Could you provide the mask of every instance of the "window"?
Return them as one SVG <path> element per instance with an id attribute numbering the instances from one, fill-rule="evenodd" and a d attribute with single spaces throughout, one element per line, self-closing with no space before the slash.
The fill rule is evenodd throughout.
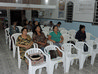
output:
<path id="1" fill-rule="evenodd" d="M 73 18 L 73 1 L 72 3 L 71 1 L 67 3 L 67 8 L 66 21 L 68 22 L 72 22 Z"/>
<path id="2" fill-rule="evenodd" d="M 95 3 L 95 7 L 94 14 L 93 25 L 98 25 L 98 0 L 96 0 Z"/>

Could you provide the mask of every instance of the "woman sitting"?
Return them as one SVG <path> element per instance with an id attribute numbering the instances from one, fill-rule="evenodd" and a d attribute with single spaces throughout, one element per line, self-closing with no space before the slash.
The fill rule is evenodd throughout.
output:
<path id="1" fill-rule="evenodd" d="M 63 41 L 63 37 L 61 33 L 59 31 L 58 33 L 58 28 L 55 24 L 55 26 L 53 26 L 53 32 L 50 33 L 48 37 L 49 40 L 53 42 L 53 44 L 59 46 L 57 47 L 61 47 L 61 45 Z M 61 55 L 60 51 L 59 50 L 58 53 L 60 57 Z"/>
<path id="2" fill-rule="evenodd" d="M 25 60 L 24 53 L 25 55 L 25 51 L 32 47 L 33 43 L 33 42 L 30 36 L 28 35 L 27 34 L 28 31 L 27 28 L 23 28 L 21 32 L 22 32 L 22 36 L 21 34 L 17 39 L 16 45 L 20 47 L 20 53 L 21 59 Z"/>
<path id="3" fill-rule="evenodd" d="M 76 34 L 75 38 L 79 41 L 83 41 L 83 43 L 86 39 L 86 35 L 85 26 L 84 25 L 80 25 L 79 30 Z"/>
<path id="4" fill-rule="evenodd" d="M 33 42 L 37 43 L 39 48 L 43 49 L 41 50 L 44 51 L 44 47 L 48 45 L 47 43 L 47 39 L 39 26 L 40 25 L 36 25 L 34 29 L 33 38 Z"/>

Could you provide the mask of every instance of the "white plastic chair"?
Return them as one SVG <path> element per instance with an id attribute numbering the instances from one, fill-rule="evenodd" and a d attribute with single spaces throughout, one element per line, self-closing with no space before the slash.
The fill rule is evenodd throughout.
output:
<path id="1" fill-rule="evenodd" d="M 22 59 L 20 57 L 20 53 L 19 46 L 16 46 L 18 55 L 18 66 L 19 70 L 21 66 L 21 61 Z M 34 48 L 38 48 L 38 44 L 34 43 L 33 44 Z"/>
<path id="2" fill-rule="evenodd" d="M 69 30 L 68 34 L 70 35 L 70 41 L 73 41 L 75 43 L 79 40 L 75 39 L 76 31 L 77 30 Z"/>
<path id="3" fill-rule="evenodd" d="M 44 25 L 40 25 L 41 27 L 42 30 L 44 27 Z"/>
<path id="4" fill-rule="evenodd" d="M 35 74 L 37 69 L 39 69 L 39 74 L 41 74 L 41 72 L 43 67 L 46 67 L 47 70 L 47 74 L 50 74 L 50 72 L 49 72 L 49 66 L 50 64 L 49 64 L 49 59 L 48 56 L 41 49 L 38 48 L 32 48 L 27 50 L 27 51 L 25 52 L 25 56 L 29 62 L 29 69 L 28 69 L 28 74 Z M 37 65 L 32 65 L 31 62 L 30 58 L 27 56 L 31 54 L 34 54 L 34 53 L 42 53 L 46 57 L 46 61 L 43 62 L 43 63 Z M 27 54 L 29 54 L 27 55 Z"/>
<path id="5" fill-rule="evenodd" d="M 32 39 L 33 33 L 33 32 L 29 32 L 27 33 Z"/>
<path id="6" fill-rule="evenodd" d="M 50 27 L 45 27 L 41 29 L 44 31 L 48 31 L 49 32 Z"/>
<path id="7" fill-rule="evenodd" d="M 73 61 L 76 59 L 79 59 L 79 50 L 81 50 L 74 45 L 69 43 L 64 43 L 61 48 L 62 48 L 63 52 L 64 50 L 65 58 L 66 63 L 65 61 L 66 64 L 65 67 L 65 71 L 63 72 L 69 72 L 70 64 L 74 62 Z M 72 54 L 71 52 L 73 47 L 76 49 L 77 53 L 76 54 L 74 53 Z"/>
<path id="8" fill-rule="evenodd" d="M 49 32 L 46 31 L 42 31 L 44 34 L 46 38 L 48 38 Z"/>
<path id="9" fill-rule="evenodd" d="M 75 38 L 76 32 L 76 30 L 69 30 L 68 34 L 73 38 Z"/>
<path id="10" fill-rule="evenodd" d="M 67 30 L 64 28 L 59 28 L 60 32 L 62 30 Z"/>
<path id="11" fill-rule="evenodd" d="M 68 34 L 62 34 L 62 35 L 64 39 L 63 43 L 68 43 L 66 42 L 70 40 L 70 35 Z"/>
<path id="12" fill-rule="evenodd" d="M 16 26 L 18 27 L 20 32 L 21 32 L 21 31 L 23 27 L 21 26 Z"/>
<path id="13" fill-rule="evenodd" d="M 6 45 L 8 43 L 9 37 L 9 28 L 7 28 L 5 29 L 5 33 Z"/>
<path id="14" fill-rule="evenodd" d="M 92 54 L 91 61 L 91 65 L 95 64 L 94 63 L 94 59 L 95 61 L 96 54 L 98 54 L 98 41 L 97 43 L 95 39 L 95 41 L 93 40 L 88 40 L 87 43 L 89 45 L 92 47 Z M 96 45 L 96 48 L 94 48 L 94 45 Z"/>
<path id="15" fill-rule="evenodd" d="M 49 40 L 46 42 L 51 45 L 53 45 L 53 42 Z"/>
<path id="16" fill-rule="evenodd" d="M 21 35 L 21 33 L 16 33 L 11 36 L 11 37 L 13 49 L 13 57 L 15 58 L 16 49 L 17 45 L 16 47 L 16 41 L 19 35 Z"/>
<path id="17" fill-rule="evenodd" d="M 76 42 L 76 48 L 77 46 L 80 50 L 79 51 L 79 69 L 83 69 L 83 66 L 87 57 L 91 56 L 92 58 L 92 47 L 87 44 L 88 43 L 82 42 Z M 84 52 L 84 45 L 85 43 L 88 47 L 88 51 L 86 52 Z"/>
<path id="18" fill-rule="evenodd" d="M 46 46 L 44 49 L 44 52 L 48 55 L 49 59 L 49 66 L 50 74 L 53 74 L 54 68 L 55 64 L 57 67 L 58 63 L 63 62 L 63 66 L 65 70 L 65 64 L 64 53 L 58 46 L 54 45 L 48 45 L 50 46 Z M 57 50 L 57 49 L 62 53 L 62 57 L 59 57 L 52 59 L 50 57 L 49 51 L 52 50 Z"/>
<path id="19" fill-rule="evenodd" d="M 91 36 L 92 37 L 96 39 L 96 37 L 90 33 L 87 32 L 86 35 L 86 41 L 89 40 L 91 40 Z"/>
<path id="20" fill-rule="evenodd" d="M 95 40 L 98 44 L 98 38 L 97 38 Z"/>
<path id="21" fill-rule="evenodd" d="M 61 32 L 60 30 L 61 34 L 68 34 L 68 31 L 66 30 L 61 30 Z"/>

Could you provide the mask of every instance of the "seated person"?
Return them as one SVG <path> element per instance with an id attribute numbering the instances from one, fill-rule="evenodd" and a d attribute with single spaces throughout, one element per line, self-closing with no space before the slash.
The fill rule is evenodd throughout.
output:
<path id="1" fill-rule="evenodd" d="M 15 33 L 19 33 L 19 29 L 20 28 L 16 27 L 17 23 L 16 21 L 12 23 L 14 24 L 10 27 L 9 32 L 10 36 Z"/>
<path id="2" fill-rule="evenodd" d="M 27 50 L 32 47 L 33 43 L 33 42 L 30 36 L 28 35 L 27 34 L 28 31 L 27 28 L 23 28 L 21 32 L 22 32 L 22 36 L 21 34 L 17 39 L 16 45 L 19 46 L 20 50 L 20 53 L 21 59 L 25 60 L 25 56 L 24 55 L 26 50 Z"/>
<path id="3" fill-rule="evenodd" d="M 37 24 L 40 28 L 40 23 L 38 21 L 34 21 L 32 27 L 32 31 L 33 33 L 36 25 L 37 27 Z"/>
<path id="4" fill-rule="evenodd" d="M 61 22 L 58 22 L 57 25 L 58 29 L 61 25 Z"/>
<path id="5" fill-rule="evenodd" d="M 27 28 L 28 22 L 28 20 L 25 20 L 24 23 L 24 28 Z"/>
<path id="6" fill-rule="evenodd" d="M 47 26 L 53 27 L 54 25 L 52 21 L 51 20 Z"/>
<path id="7" fill-rule="evenodd" d="M 39 48 L 43 49 L 41 50 L 44 51 L 44 47 L 48 45 L 47 43 L 47 39 L 41 29 L 37 24 L 34 29 L 33 38 L 33 42 L 37 43 Z"/>
<path id="8" fill-rule="evenodd" d="M 58 33 L 58 28 L 55 24 L 55 26 L 53 26 L 53 32 L 50 33 L 48 37 L 49 40 L 53 42 L 53 44 L 59 46 L 57 47 L 61 47 L 61 45 L 63 41 L 63 37 L 61 33 L 59 31 Z M 59 56 L 61 56 L 61 53 L 58 51 Z"/>
<path id="9" fill-rule="evenodd" d="M 84 25 L 80 25 L 79 30 L 76 34 L 75 37 L 78 41 L 85 41 L 86 37 L 85 26 Z"/>
<path id="10" fill-rule="evenodd" d="M 28 25 L 26 25 L 26 26 L 29 32 L 30 31 L 32 30 L 32 21 L 29 21 Z"/>

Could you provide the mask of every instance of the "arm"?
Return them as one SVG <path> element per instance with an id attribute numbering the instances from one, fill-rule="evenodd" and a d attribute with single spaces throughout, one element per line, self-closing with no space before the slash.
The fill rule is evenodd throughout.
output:
<path id="1" fill-rule="evenodd" d="M 26 45 L 17 44 L 17 46 L 22 47 L 26 47 Z"/>
<path id="2" fill-rule="evenodd" d="M 51 34 L 50 36 L 49 34 L 48 39 L 54 43 L 55 43 L 55 41 L 51 39 Z"/>
<path id="3" fill-rule="evenodd" d="M 60 43 L 62 43 L 64 39 L 62 35 L 61 34 L 61 38 L 60 36 L 61 40 Z"/>
<path id="4" fill-rule="evenodd" d="M 76 39 L 79 41 L 81 41 L 79 32 L 77 32 L 75 36 L 75 40 Z"/>
<path id="5" fill-rule="evenodd" d="M 21 44 L 21 40 L 20 35 L 17 39 L 16 46 L 22 47 L 26 47 L 26 46 Z"/>
<path id="6" fill-rule="evenodd" d="M 28 38 L 30 42 L 27 46 L 29 48 L 33 45 L 33 41 L 29 35 L 28 34 Z"/>
<path id="7" fill-rule="evenodd" d="M 85 34 L 85 38 L 84 41 L 86 38 L 86 31 Z"/>

